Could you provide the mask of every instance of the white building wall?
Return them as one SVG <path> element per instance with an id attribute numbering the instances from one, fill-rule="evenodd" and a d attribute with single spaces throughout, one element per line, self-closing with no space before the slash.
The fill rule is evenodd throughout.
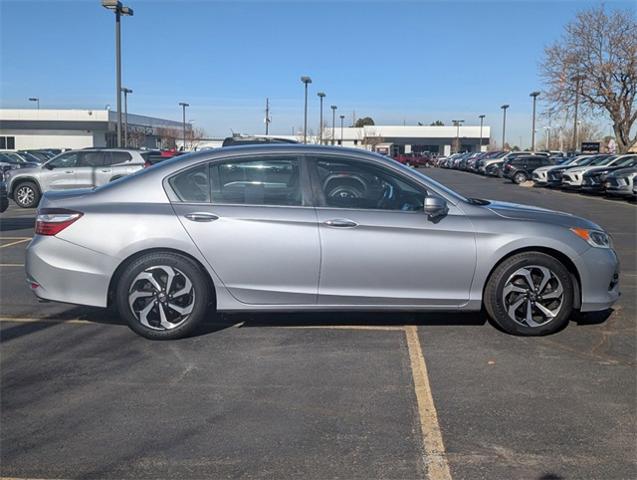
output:
<path id="1" fill-rule="evenodd" d="M 40 130 L 19 130 L 1 129 L 0 136 L 15 136 L 15 150 L 29 149 L 52 148 L 66 148 L 77 149 L 96 146 L 94 142 L 94 132 L 90 131 Z M 105 139 L 104 144 L 98 146 L 105 146 Z M 101 137 L 104 138 L 103 132 Z"/>

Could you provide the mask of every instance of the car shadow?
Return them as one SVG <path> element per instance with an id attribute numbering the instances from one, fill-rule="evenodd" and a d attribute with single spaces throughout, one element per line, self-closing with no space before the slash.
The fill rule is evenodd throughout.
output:
<path id="1" fill-rule="evenodd" d="M 6 232 L 10 231 L 31 229 L 34 228 L 35 222 L 35 217 L 18 217 L 8 218 L 2 217 L 0 221 L 0 232 Z"/>

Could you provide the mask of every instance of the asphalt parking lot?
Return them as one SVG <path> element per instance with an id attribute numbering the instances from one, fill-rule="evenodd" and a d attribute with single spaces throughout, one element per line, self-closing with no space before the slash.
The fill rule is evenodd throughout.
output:
<path id="1" fill-rule="evenodd" d="M 622 297 L 612 312 L 575 318 L 569 327 L 556 335 L 540 338 L 514 338 L 493 328 L 482 314 L 385 314 L 369 313 L 239 314 L 215 316 L 192 338 L 169 342 L 150 342 L 132 333 L 111 311 L 37 302 L 24 285 L 24 249 L 33 232 L 33 212 L 13 206 L 0 216 L 1 389 L 0 476 L 16 478 L 162 478 L 451 479 L 629 479 L 637 477 L 637 347 L 637 208 L 634 203 L 519 186 L 458 171 L 428 169 L 424 172 L 469 196 L 517 202 L 565 211 L 590 218 L 610 231 L 622 263 Z"/>

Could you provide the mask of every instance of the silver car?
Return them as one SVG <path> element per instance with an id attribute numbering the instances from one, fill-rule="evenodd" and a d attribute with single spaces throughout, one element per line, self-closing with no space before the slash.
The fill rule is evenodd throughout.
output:
<path id="1" fill-rule="evenodd" d="M 143 168 L 145 160 L 137 150 L 107 149 L 85 149 L 61 153 L 50 160 L 41 165 L 9 172 L 7 182 L 9 194 L 20 207 L 29 208 L 37 206 L 43 192 L 51 190 L 61 190 L 81 188 L 90 188 L 99 186 Z"/>
<path id="2" fill-rule="evenodd" d="M 27 281 L 32 291 L 42 299 L 101 307 L 115 305 L 133 330 L 147 338 L 164 339 L 188 335 L 213 307 L 219 311 L 265 310 L 280 311 L 319 310 L 432 310 L 477 311 L 483 307 L 505 331 L 525 336 L 553 333 L 566 325 L 573 310 L 595 311 L 608 309 L 618 298 L 619 264 L 608 234 L 598 225 L 576 216 L 533 207 L 466 198 L 413 169 L 377 154 L 343 148 L 297 145 L 231 147 L 180 156 L 95 189 L 44 193 L 38 212 L 35 235 L 26 252 Z"/>

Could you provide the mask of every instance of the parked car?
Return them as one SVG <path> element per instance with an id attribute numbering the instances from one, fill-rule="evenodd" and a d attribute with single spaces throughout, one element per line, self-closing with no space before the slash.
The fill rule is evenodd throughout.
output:
<path id="1" fill-rule="evenodd" d="M 515 152 L 507 152 L 502 156 L 486 161 L 484 167 L 485 174 L 488 176 L 503 176 L 503 166 L 505 162 L 509 161 L 522 156 L 535 155 L 539 155 L 544 156 L 548 158 L 548 153 L 544 152 L 545 153 L 540 152 L 536 153 L 532 152 L 525 152 L 517 151 Z"/>
<path id="2" fill-rule="evenodd" d="M 635 179 L 637 175 L 637 167 L 631 167 L 617 170 L 611 173 L 606 177 L 605 186 L 605 191 L 607 195 L 614 196 L 620 196 L 629 198 L 634 195 L 635 186 L 636 182 Z"/>
<path id="3" fill-rule="evenodd" d="M 588 164 L 592 160 L 590 155 L 579 155 L 581 156 L 568 157 L 560 163 L 548 166 L 540 167 L 533 171 L 532 178 L 536 186 L 556 186 L 561 184 L 561 176 L 563 171 L 578 165 L 582 166 Z M 560 175 L 556 175 L 558 171 Z"/>
<path id="4" fill-rule="evenodd" d="M 50 190 L 65 190 L 77 188 L 90 188 L 104 184 L 144 168 L 144 159 L 138 150 L 110 149 L 84 149 L 65 152 L 55 157 L 40 166 L 9 171 L 7 175 L 7 186 L 9 194 L 20 207 L 29 208 L 37 206 L 43 192 Z"/>
<path id="5" fill-rule="evenodd" d="M 45 193 L 38 210 L 35 235 L 26 250 L 26 277 L 31 290 L 41 299 L 100 307 L 115 306 L 134 331 L 153 340 L 187 336 L 208 315 L 211 305 L 219 311 L 256 310 L 430 310 L 477 311 L 483 307 L 504 330 L 517 335 L 545 335 L 565 327 L 574 308 L 584 312 L 608 309 L 619 297 L 618 262 L 608 234 L 599 225 L 575 216 L 533 207 L 463 197 L 422 173 L 377 154 L 348 148 L 282 144 L 217 149 L 176 158 L 95 189 Z"/>
<path id="6" fill-rule="evenodd" d="M 20 154 L 27 154 L 38 159 L 39 163 L 43 163 L 54 157 L 55 155 L 45 150 L 35 149 L 30 149 L 26 150 L 18 150 L 17 153 Z"/>
<path id="7" fill-rule="evenodd" d="M 586 192 L 593 193 L 599 193 L 605 191 L 605 184 L 607 176 L 612 172 L 621 169 L 633 167 L 637 166 L 637 155 L 623 155 L 618 161 L 611 166 L 603 167 L 597 167 L 589 170 L 582 175 L 582 180 L 581 189 Z"/>
<path id="8" fill-rule="evenodd" d="M 0 170 L 0 213 L 6 211 L 9 205 L 9 203 L 6 185 L 5 179 L 5 175 L 4 171 Z"/>
<path id="9" fill-rule="evenodd" d="M 299 142 L 290 139 L 282 138 L 271 137 L 251 136 L 237 135 L 235 136 L 225 138 L 222 144 L 222 147 L 234 146 L 243 145 L 256 145 L 269 144 L 290 143 L 295 144 Z"/>
<path id="10" fill-rule="evenodd" d="M 0 152 L 0 170 L 5 171 L 10 169 L 25 168 L 35 167 L 39 165 L 39 164 L 35 162 L 31 162 L 27 161 L 24 157 L 13 152 L 7 152 Z"/>
<path id="11" fill-rule="evenodd" d="M 477 162 L 478 164 L 477 171 L 481 174 L 485 174 L 486 167 L 490 164 L 497 161 L 503 157 L 508 152 L 502 151 L 496 151 L 492 152 L 487 152 L 487 154 Z"/>
<path id="12" fill-rule="evenodd" d="M 505 161 L 502 169 L 504 177 L 510 179 L 513 183 L 520 184 L 530 179 L 534 170 L 540 167 L 551 165 L 553 163 L 547 155 L 522 155 L 509 160 Z"/>
<path id="13" fill-rule="evenodd" d="M 561 187 L 565 189 L 580 189 L 582 182 L 584 173 L 596 167 L 605 166 L 611 166 L 620 160 L 618 156 L 607 154 L 601 154 L 596 156 L 588 165 L 582 166 L 576 166 L 563 171 Z"/>

